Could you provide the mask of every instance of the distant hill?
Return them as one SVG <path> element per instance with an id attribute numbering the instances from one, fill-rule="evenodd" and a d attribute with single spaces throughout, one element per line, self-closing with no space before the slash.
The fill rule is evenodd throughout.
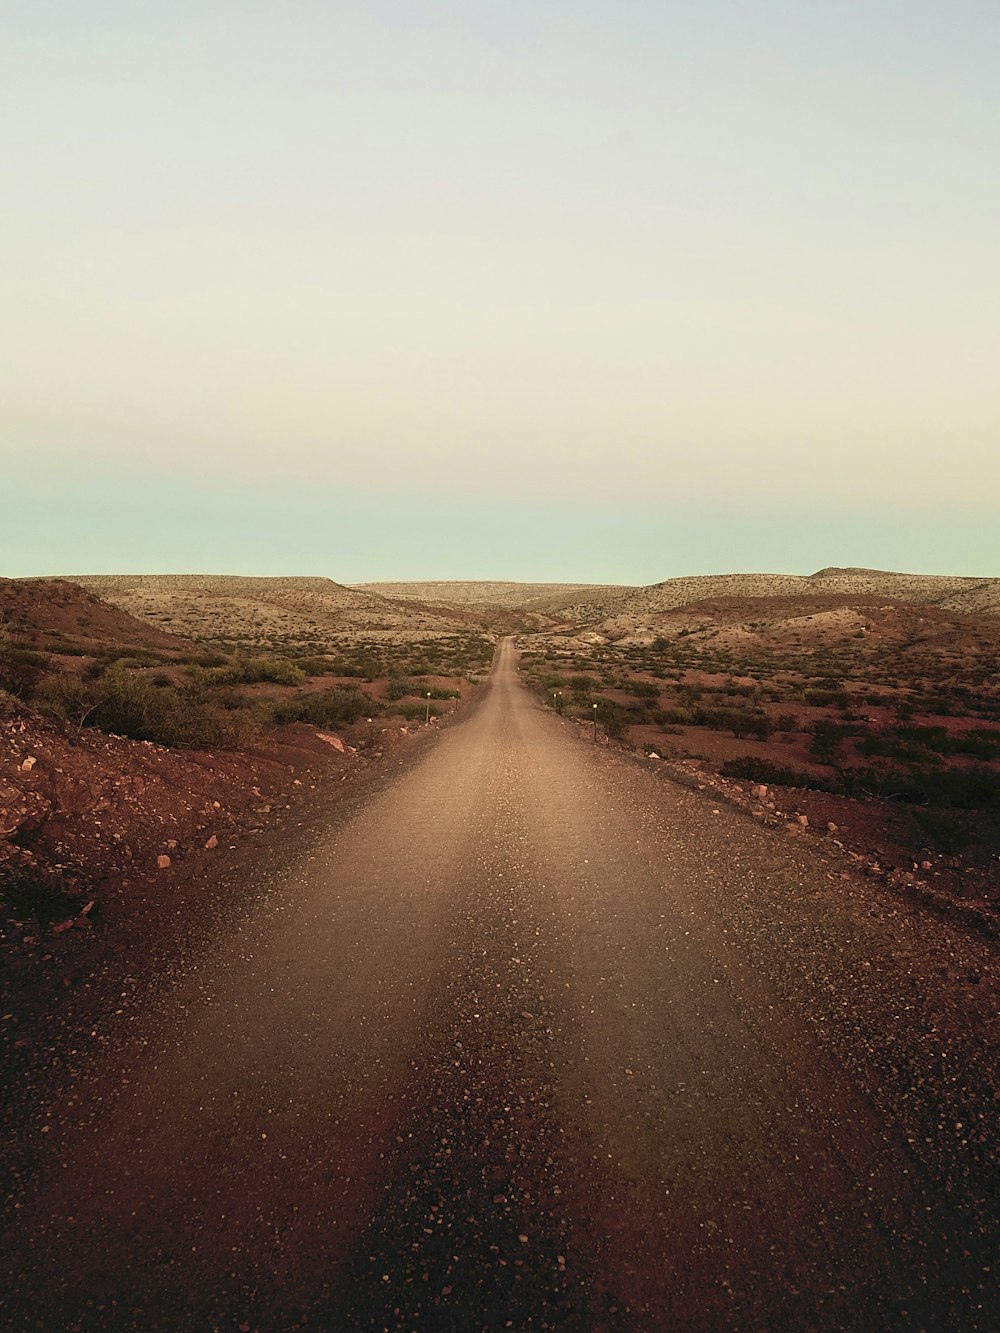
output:
<path id="1" fill-rule="evenodd" d="M 395 637 L 417 637 L 460 632 L 468 627 L 468 618 L 445 610 L 394 600 L 319 577 L 250 577 L 219 575 L 74 575 L 76 582 L 147 623 L 200 640 L 232 642 L 249 646 L 320 646 L 331 638 L 391 634 Z"/>
<path id="2" fill-rule="evenodd" d="M 572 598 L 550 602 L 546 608 L 548 614 L 587 625 L 603 625 L 613 629 L 656 619 L 661 614 L 698 603 L 714 600 L 782 598 L 871 598 L 928 605 L 951 611 L 1000 617 L 1000 579 L 987 579 L 893 573 L 869 570 L 828 568 L 811 575 L 745 574 L 689 576 L 580 601 Z"/>
<path id="3" fill-rule="evenodd" d="M 533 611 L 568 598 L 572 599 L 592 593 L 621 593 L 629 590 L 621 586 L 555 583 L 533 583 L 506 581 L 416 581 L 412 582 L 380 582 L 355 585 L 358 589 L 386 597 L 402 599 L 415 599 L 428 604 L 455 606 L 496 607 Z"/>

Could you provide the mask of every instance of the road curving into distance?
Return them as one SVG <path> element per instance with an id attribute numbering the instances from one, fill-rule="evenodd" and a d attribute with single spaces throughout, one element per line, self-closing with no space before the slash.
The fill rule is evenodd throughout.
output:
<path id="1" fill-rule="evenodd" d="M 997 966 L 991 946 L 859 879 L 846 879 L 818 842 L 789 839 L 590 742 L 519 686 L 513 644 L 503 643 L 483 702 L 390 784 L 293 838 L 247 874 L 247 911 L 184 963 L 158 1003 L 107 1017 L 112 1040 L 47 1106 L 33 1185 L 7 1224 L 0 1323 L 44 1330 L 150 1329 L 681 1330 L 985 1329 L 997 1326 Z"/>

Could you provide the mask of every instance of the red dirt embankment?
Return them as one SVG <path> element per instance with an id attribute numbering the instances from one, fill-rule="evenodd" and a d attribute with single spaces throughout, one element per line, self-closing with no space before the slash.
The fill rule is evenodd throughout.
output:
<path id="1" fill-rule="evenodd" d="M 127 892 L 152 883 L 196 853 L 213 850 L 232 830 L 259 824 L 310 776 L 348 765 L 351 756 L 307 728 L 282 728 L 271 734 L 266 747 L 255 753 L 176 751 L 155 744 L 52 723 L 10 701 L 0 716 L 0 899 L 5 907 L 5 938 L 71 928 L 90 929 L 94 914 Z M 92 898 L 97 902 L 87 913 L 83 910 Z"/>

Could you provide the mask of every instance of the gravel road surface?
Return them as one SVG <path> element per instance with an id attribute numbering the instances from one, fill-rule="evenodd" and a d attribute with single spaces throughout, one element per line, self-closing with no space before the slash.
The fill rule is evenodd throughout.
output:
<path id="1" fill-rule="evenodd" d="M 109 1012 L 85 1059 L 55 1058 L 54 1092 L 40 1112 L 29 1182 L 8 1218 L 0 1324 L 45 1330 L 526 1329 L 609 1330 L 998 1329 L 997 965 L 990 945 L 854 876 L 816 838 L 792 838 L 673 784 L 545 710 L 518 684 L 514 647 L 502 644 L 484 700 L 392 781 L 246 856 L 239 909 L 166 972 L 152 997 Z"/>

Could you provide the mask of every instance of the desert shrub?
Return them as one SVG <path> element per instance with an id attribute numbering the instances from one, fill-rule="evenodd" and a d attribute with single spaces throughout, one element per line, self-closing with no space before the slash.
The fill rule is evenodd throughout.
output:
<path id="1" fill-rule="evenodd" d="M 772 785 L 792 787 L 830 792 L 837 789 L 826 779 L 819 778 L 807 772 L 782 766 L 767 759 L 749 755 L 744 755 L 725 762 L 718 769 L 722 776 Z"/>
<path id="2" fill-rule="evenodd" d="M 783 713 L 776 716 L 773 720 L 774 730 L 781 732 L 793 732 L 799 730 L 799 721 L 796 716 L 788 713 Z"/>
<path id="3" fill-rule="evenodd" d="M 306 679 L 306 673 L 285 657 L 247 659 L 217 668 L 192 668 L 192 674 L 197 682 L 208 686 L 271 683 L 283 685 L 298 685 Z"/>
<path id="4" fill-rule="evenodd" d="M 577 693 L 581 695 L 588 695 L 594 691 L 597 687 L 598 682 L 591 676 L 580 674 L 575 674 L 570 677 L 569 684 L 572 689 Z"/>
<path id="5" fill-rule="evenodd" d="M 53 674 L 42 679 L 35 691 L 33 703 L 42 711 L 53 715 L 62 720 L 81 725 L 86 715 L 96 704 L 93 690 L 83 678 L 75 675 Z"/>
<path id="6" fill-rule="evenodd" d="M 0 688 L 18 697 L 30 699 L 36 686 L 49 667 L 49 659 L 42 653 L 0 639 Z"/>
<path id="7" fill-rule="evenodd" d="M 391 712 L 408 720 L 424 720 L 428 715 L 428 711 L 426 699 L 422 702 L 416 699 L 404 701 L 395 705 Z M 429 717 L 439 717 L 439 710 L 431 704 L 429 711 Z"/>
<path id="8" fill-rule="evenodd" d="M 248 707 L 228 708 L 196 689 L 157 684 L 144 673 L 115 666 L 95 682 L 67 676 L 49 676 L 40 692 L 40 701 L 47 710 L 68 721 L 132 739 L 150 741 L 174 748 L 230 747 L 243 748 L 253 743 L 259 733 L 259 718 L 255 710 Z"/>
<path id="9" fill-rule="evenodd" d="M 690 711 L 689 724 L 719 730 L 730 730 L 736 738 L 751 736 L 765 740 L 773 730 L 773 723 L 764 713 L 741 709 L 721 708 L 707 708 L 699 706 Z"/>
<path id="10" fill-rule="evenodd" d="M 810 752 L 821 762 L 827 763 L 833 759 L 843 739 L 845 732 L 841 725 L 828 719 L 818 719 L 812 727 L 812 737 L 810 743 Z"/>
<path id="11" fill-rule="evenodd" d="M 925 769 L 911 770 L 911 776 L 919 798 L 929 806 L 987 810 L 1000 809 L 1000 773 L 984 767 L 967 770 Z"/>
<path id="12" fill-rule="evenodd" d="M 967 755 L 988 762 L 1000 757 L 1000 732 L 983 729 L 976 729 L 950 738 L 953 753 Z"/>
<path id="13" fill-rule="evenodd" d="M 377 701 L 356 687 L 339 687 L 334 689 L 299 695 L 274 702 L 270 709 L 273 720 L 278 723 L 304 722 L 315 726 L 328 727 L 354 722 L 361 717 L 371 717 L 380 710 Z"/>
<path id="14" fill-rule="evenodd" d="M 308 677 L 314 677 L 329 674 L 342 674 L 339 670 L 337 663 L 329 657 L 318 656 L 297 657 L 294 661 L 294 666 Z"/>
<path id="15" fill-rule="evenodd" d="M 429 686 L 425 682 L 397 679 L 390 680 L 386 693 L 388 699 L 393 701 L 408 697 L 417 697 L 425 699 L 428 694 L 434 699 L 441 700 L 461 697 L 460 689 L 437 686 Z"/>
<path id="16" fill-rule="evenodd" d="M 659 696 L 659 690 L 657 686 L 651 682 L 641 681 L 632 681 L 625 684 L 625 689 L 630 693 L 640 699 L 651 700 L 657 700 Z"/>
<path id="17" fill-rule="evenodd" d="M 653 711 L 652 718 L 657 726 L 664 727 L 675 725 L 690 725 L 690 712 L 682 708 L 663 708 Z"/>
<path id="18" fill-rule="evenodd" d="M 909 775 L 890 765 L 851 765 L 837 768 L 837 775 L 844 793 L 849 796 L 854 797 L 904 800 L 908 802 L 918 802 L 921 798 L 920 791 Z"/>
<path id="19" fill-rule="evenodd" d="M 614 739 L 622 739 L 631 719 L 629 709 L 616 701 L 599 696 L 595 701 L 598 705 L 596 714 L 597 720 L 608 736 Z"/>
<path id="20" fill-rule="evenodd" d="M 860 752 L 865 755 L 893 758 L 906 761 L 919 761 L 923 754 L 922 748 L 906 741 L 896 734 L 888 733 L 882 733 L 865 738 L 859 745 Z"/>
<path id="21" fill-rule="evenodd" d="M 386 698 L 392 701 L 398 700 L 413 692 L 413 688 L 412 683 L 400 677 L 390 677 L 386 689 Z"/>
<path id="22" fill-rule="evenodd" d="M 1000 749 L 1000 732 L 979 728 L 951 736 L 942 726 L 909 726 L 896 728 L 894 735 L 899 737 L 903 743 L 907 743 L 915 750 L 923 749 L 934 754 L 951 755 L 957 754 L 970 756 L 988 762 L 994 759 Z"/>
<path id="23" fill-rule="evenodd" d="M 804 695 L 806 702 L 816 706 L 824 707 L 835 706 L 843 710 L 851 706 L 850 696 L 842 690 L 818 689 L 806 689 Z"/>

